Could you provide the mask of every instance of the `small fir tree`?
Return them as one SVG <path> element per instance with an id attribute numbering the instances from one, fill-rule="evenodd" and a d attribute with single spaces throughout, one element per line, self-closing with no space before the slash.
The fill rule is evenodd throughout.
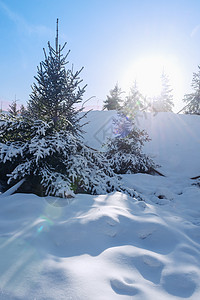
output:
<path id="1" fill-rule="evenodd" d="M 9 106 L 9 114 L 13 116 L 17 116 L 19 113 L 20 112 L 18 108 L 17 110 L 17 100 L 16 100 L 12 101 L 12 102 Z"/>
<path id="2" fill-rule="evenodd" d="M 145 100 L 139 91 L 136 82 L 131 89 L 131 93 L 126 99 L 123 106 L 118 112 L 118 116 L 114 120 L 114 130 L 115 138 L 109 138 L 105 145 L 106 151 L 106 156 L 114 172 L 118 174 L 135 173 L 149 173 L 153 172 L 155 167 L 157 167 L 151 158 L 147 155 L 143 153 L 142 148 L 145 142 L 147 142 L 150 140 L 148 135 L 145 131 L 140 129 L 136 127 L 135 122 L 136 117 L 139 109 L 144 109 L 145 105 Z"/>
<path id="3" fill-rule="evenodd" d="M 115 173 L 119 174 L 134 173 L 152 173 L 157 166 L 149 156 L 143 153 L 142 148 L 145 142 L 147 142 L 150 140 L 148 134 L 143 130 L 139 130 L 135 125 L 133 121 L 123 114 L 119 114 L 117 119 L 115 121 L 115 131 L 116 137 L 108 139 L 106 146 L 106 156 L 109 161 L 111 166 Z"/>
<path id="4" fill-rule="evenodd" d="M 106 100 L 104 102 L 103 110 L 107 109 L 108 110 L 119 110 L 120 108 L 120 104 L 122 101 L 122 100 L 121 96 L 123 92 L 122 93 L 121 87 L 120 89 L 117 83 L 114 88 L 115 89 L 110 90 L 110 95 L 108 95 Z"/>
<path id="5" fill-rule="evenodd" d="M 26 115 L 27 112 L 24 105 L 22 104 L 20 107 L 20 111 L 19 109 L 20 114 L 22 117 Z"/>
<path id="6" fill-rule="evenodd" d="M 192 84 L 191 85 L 194 90 L 194 92 L 189 94 L 186 94 L 184 97 L 183 101 L 187 103 L 188 103 L 184 109 L 183 110 L 185 114 L 193 114 L 200 115 L 200 66 L 198 66 L 198 72 L 193 74 Z"/>
<path id="7" fill-rule="evenodd" d="M 124 107 L 118 113 L 118 117 L 114 119 L 114 128 L 115 138 L 109 138 L 107 143 L 105 144 L 106 150 L 106 156 L 109 161 L 111 166 L 115 173 L 119 174 L 132 173 L 152 173 L 157 166 L 149 156 L 143 153 L 142 148 L 145 142 L 147 142 L 150 140 L 148 134 L 143 130 L 137 128 L 134 121 L 138 110 L 137 100 L 140 94 L 135 86 L 133 91 L 135 96 L 135 106 L 133 106 L 131 111 L 130 106 L 125 103 Z M 131 103 L 127 101 L 128 104 Z"/>
<path id="8" fill-rule="evenodd" d="M 145 108 L 145 99 L 138 89 L 137 82 L 135 81 L 133 86 L 131 87 L 129 95 L 126 98 L 120 110 L 122 110 L 122 112 L 125 112 L 128 117 L 132 119 L 133 119 L 138 111 L 146 109 Z"/>
<path id="9" fill-rule="evenodd" d="M 172 112 L 173 107 L 174 105 L 173 101 L 172 88 L 170 87 L 168 75 L 163 72 L 161 76 L 161 92 L 159 96 L 153 98 L 153 100 L 151 106 L 151 110 L 154 112 Z"/>

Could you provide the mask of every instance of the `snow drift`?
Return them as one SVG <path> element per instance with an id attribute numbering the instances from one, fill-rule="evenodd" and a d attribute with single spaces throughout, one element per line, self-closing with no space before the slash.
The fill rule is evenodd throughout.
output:
<path id="1" fill-rule="evenodd" d="M 199 206 L 200 190 L 196 187 L 186 186 L 186 182 L 176 184 L 165 178 L 139 174 L 137 175 L 124 175 L 124 183 L 132 185 L 142 192 L 146 202 L 136 200 L 118 192 L 112 194 L 99 196 L 79 195 L 70 204 L 66 205 L 65 200 L 53 197 L 41 198 L 33 195 L 17 194 L 6 197 L 1 197 L 0 224 L 1 233 L 0 240 L 0 268 L 1 272 L 0 289 L 0 299 L 8 300 L 21 299 L 79 299 L 83 300 L 104 299 L 134 299 L 143 300 L 178 299 L 185 298 L 197 300 L 200 292 L 200 210 Z"/>

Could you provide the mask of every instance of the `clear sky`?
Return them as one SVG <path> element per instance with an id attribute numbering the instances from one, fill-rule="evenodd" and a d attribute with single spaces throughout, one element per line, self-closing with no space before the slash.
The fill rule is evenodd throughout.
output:
<path id="1" fill-rule="evenodd" d="M 107 95 L 117 82 L 122 89 L 128 93 L 129 88 L 136 78 L 143 94 L 156 93 L 156 88 L 159 84 L 157 77 L 163 69 L 169 76 L 171 84 L 174 90 L 174 98 L 176 105 L 174 111 L 178 110 L 184 105 L 181 101 L 184 94 L 191 91 L 191 83 L 193 72 L 197 72 L 197 67 L 200 63 L 200 0 L 163 0 L 56 0 L 0 0 L 0 100 L 4 107 L 14 99 L 19 99 L 19 103 L 26 104 L 31 90 L 31 85 L 37 72 L 37 66 L 43 58 L 43 47 L 47 47 L 48 40 L 54 45 L 56 18 L 59 18 L 60 43 L 68 42 L 66 50 L 70 49 L 69 62 L 69 68 L 74 63 L 74 69 L 79 70 L 83 65 L 82 79 L 88 85 L 84 100 L 96 96 L 86 104 L 100 109 Z"/>

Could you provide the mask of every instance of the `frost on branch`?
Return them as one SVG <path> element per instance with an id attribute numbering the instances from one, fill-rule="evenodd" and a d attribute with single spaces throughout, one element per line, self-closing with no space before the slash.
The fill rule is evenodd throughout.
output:
<path id="1" fill-rule="evenodd" d="M 35 121 L 29 120 L 24 121 L 17 117 L 11 124 L 5 117 L 5 122 L 0 123 L 1 140 L 3 141 L 0 145 L 0 160 L 1 180 L 7 181 L 8 187 L 26 177 L 26 185 L 30 183 L 29 191 L 33 192 L 37 194 L 52 195 L 63 197 L 72 196 L 78 192 L 85 192 L 95 194 L 102 194 L 116 190 L 121 191 L 125 191 L 120 186 L 119 178 L 112 170 L 107 160 L 102 153 L 96 151 L 88 147 L 80 140 L 69 132 L 63 130 L 57 131 L 52 121 L 48 123 L 40 120 Z M 9 132 L 10 141 L 7 140 L 5 132 Z M 126 190 L 127 193 L 133 195 L 133 191 Z M 17 137 L 22 140 L 17 142 Z M 20 190 L 23 191 L 23 185 Z"/>

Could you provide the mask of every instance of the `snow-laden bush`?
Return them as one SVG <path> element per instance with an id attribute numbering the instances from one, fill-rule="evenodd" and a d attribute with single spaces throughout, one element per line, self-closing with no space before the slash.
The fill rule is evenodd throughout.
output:
<path id="1" fill-rule="evenodd" d="M 86 146 L 83 142 L 71 133 L 65 130 L 56 130 L 53 122 L 45 122 L 41 120 L 34 121 L 17 117 L 10 119 L 6 117 L 2 117 L 0 124 L 0 165 L 1 177 L 4 181 L 8 178 L 7 182 L 9 186 L 14 184 L 23 178 L 26 178 L 26 185 L 29 185 L 31 191 L 37 194 L 53 195 L 63 197 L 72 196 L 77 192 L 85 192 L 95 194 L 102 194 L 116 190 L 121 191 L 125 191 L 120 186 L 119 178 L 110 167 L 109 163 L 103 154 Z M 126 190 L 129 194 L 134 193 Z"/>
<path id="2" fill-rule="evenodd" d="M 151 158 L 147 155 L 142 152 L 142 148 L 145 142 L 150 140 L 146 132 L 137 128 L 132 120 L 126 116 L 122 113 L 118 113 L 118 119 L 114 119 L 115 134 L 115 138 L 110 138 L 106 144 L 106 156 L 114 172 L 118 174 L 133 173 L 151 173 L 156 166 Z"/>

